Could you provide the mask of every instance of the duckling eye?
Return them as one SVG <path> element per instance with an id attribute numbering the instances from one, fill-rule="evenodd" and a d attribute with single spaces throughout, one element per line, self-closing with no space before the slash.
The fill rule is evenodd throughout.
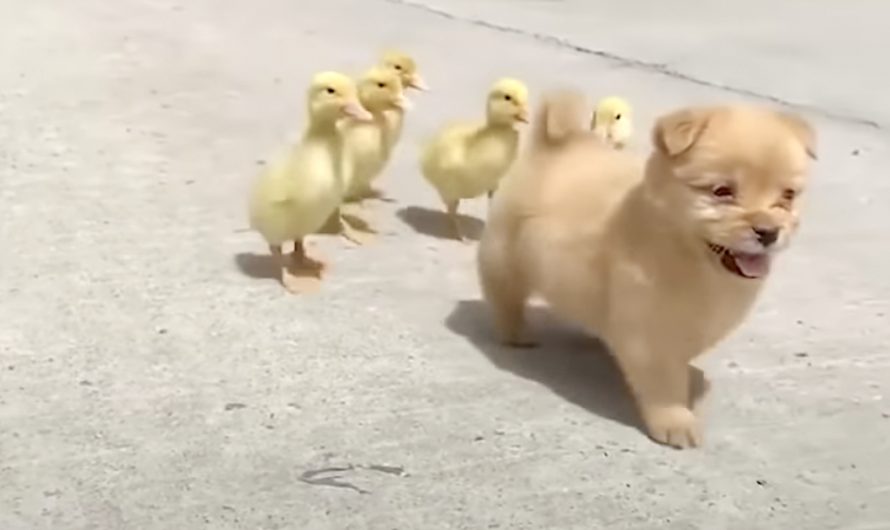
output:
<path id="1" fill-rule="evenodd" d="M 335 89 L 331 87 L 327 87 L 326 90 L 327 93 L 330 94 L 335 94 L 336 92 L 336 90 Z"/>
<path id="2" fill-rule="evenodd" d="M 397 70 L 402 70 L 402 66 L 398 64 L 395 64 L 394 67 Z"/>
<path id="3" fill-rule="evenodd" d="M 504 99 L 507 101 L 512 101 L 512 99 L 513 99 L 511 95 L 507 94 L 508 95 L 504 95 Z"/>
<path id="4" fill-rule="evenodd" d="M 619 112 L 617 115 L 616 113 L 615 120 L 620 120 L 622 116 Z"/>
<path id="5" fill-rule="evenodd" d="M 382 82 L 378 82 L 377 85 L 380 88 L 385 88 L 386 86 L 386 84 Z"/>

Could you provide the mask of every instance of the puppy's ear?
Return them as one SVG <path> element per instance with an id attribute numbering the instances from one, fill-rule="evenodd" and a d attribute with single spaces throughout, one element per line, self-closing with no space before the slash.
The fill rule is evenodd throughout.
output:
<path id="1" fill-rule="evenodd" d="M 544 97 L 533 126 L 535 139 L 540 143 L 551 143 L 560 142 L 584 130 L 585 125 L 584 118 L 589 108 L 588 102 L 582 93 L 570 90 L 560 90 L 547 93 Z"/>
<path id="2" fill-rule="evenodd" d="M 817 159 L 816 148 L 817 139 L 815 131 L 808 122 L 798 115 L 790 112 L 780 111 L 775 112 L 781 122 L 790 129 L 792 133 L 801 143 L 804 147 L 809 157 L 815 160 Z"/>
<path id="3" fill-rule="evenodd" d="M 703 108 L 685 108 L 660 117 L 656 122 L 652 132 L 652 140 L 656 149 L 670 157 L 681 155 L 690 149 L 698 140 L 705 129 L 711 114 L 710 110 Z"/>

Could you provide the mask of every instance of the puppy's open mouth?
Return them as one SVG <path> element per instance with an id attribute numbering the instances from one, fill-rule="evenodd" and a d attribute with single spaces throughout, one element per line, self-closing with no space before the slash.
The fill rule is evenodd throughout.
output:
<path id="1" fill-rule="evenodd" d="M 771 258 L 769 254 L 763 253 L 744 253 L 732 250 L 720 245 L 708 243 L 708 248 L 718 257 L 721 264 L 726 270 L 742 278 L 755 279 L 764 277 L 769 271 Z"/>

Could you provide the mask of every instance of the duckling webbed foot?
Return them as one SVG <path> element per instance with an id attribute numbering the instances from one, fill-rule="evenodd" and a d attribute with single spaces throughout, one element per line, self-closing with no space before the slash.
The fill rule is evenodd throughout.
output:
<path id="1" fill-rule="evenodd" d="M 375 232 L 362 220 L 356 216 L 351 216 L 344 213 L 342 207 L 332 214 L 332 215 L 321 229 L 320 233 L 331 235 L 339 235 L 343 237 L 354 244 L 361 245 L 368 243 L 373 238 L 372 236 Z M 354 225 L 363 225 L 361 229 L 355 227 Z"/>
<path id="2" fill-rule="evenodd" d="M 292 272 L 298 276 L 313 276 L 318 279 L 322 278 L 329 268 L 328 264 L 321 258 L 313 258 L 306 254 L 304 245 L 300 240 L 294 244 L 294 250 L 291 256 L 291 260 L 290 267 Z"/>
<path id="3" fill-rule="evenodd" d="M 341 222 L 343 227 L 344 237 L 357 244 L 362 245 L 371 242 L 378 233 L 365 218 L 358 213 L 363 210 L 357 206 L 348 209 L 352 211 L 345 211 L 346 209 L 341 209 Z"/>
<path id="4" fill-rule="evenodd" d="M 286 267 L 282 267 L 281 283 L 290 294 L 307 294 L 317 292 L 321 286 L 321 280 L 318 276 L 311 274 L 305 274 L 300 271 L 295 272 Z"/>
<path id="5" fill-rule="evenodd" d="M 341 234 L 344 238 L 360 246 L 368 243 L 373 240 L 375 232 L 366 224 L 360 229 L 353 225 L 355 224 L 345 218 L 347 217 L 341 217 L 341 223 L 342 227 Z"/>
<path id="6" fill-rule="evenodd" d="M 285 289 L 292 294 L 302 294 L 317 291 L 320 287 L 320 276 L 317 272 L 308 274 L 305 272 L 292 270 L 293 264 L 283 256 L 281 245 L 270 245 L 270 250 L 280 270 L 280 282 Z"/>

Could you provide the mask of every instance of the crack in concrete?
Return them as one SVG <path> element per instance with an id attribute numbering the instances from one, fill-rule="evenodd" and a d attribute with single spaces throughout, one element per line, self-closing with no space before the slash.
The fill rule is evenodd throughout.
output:
<path id="1" fill-rule="evenodd" d="M 520 28 L 499 24 L 485 20 L 465 17 L 412 0 L 384 0 L 391 4 L 415 9 L 454 21 L 466 23 L 499 32 L 527 37 L 543 43 L 608 60 L 635 69 L 654 73 L 678 80 L 739 95 L 745 96 L 820 115 L 829 119 L 884 130 L 884 126 L 877 121 L 836 112 L 822 107 L 794 102 L 752 90 L 702 79 L 670 68 L 665 64 L 646 61 L 620 55 L 611 52 L 586 47 L 557 36 L 526 30 Z"/>

